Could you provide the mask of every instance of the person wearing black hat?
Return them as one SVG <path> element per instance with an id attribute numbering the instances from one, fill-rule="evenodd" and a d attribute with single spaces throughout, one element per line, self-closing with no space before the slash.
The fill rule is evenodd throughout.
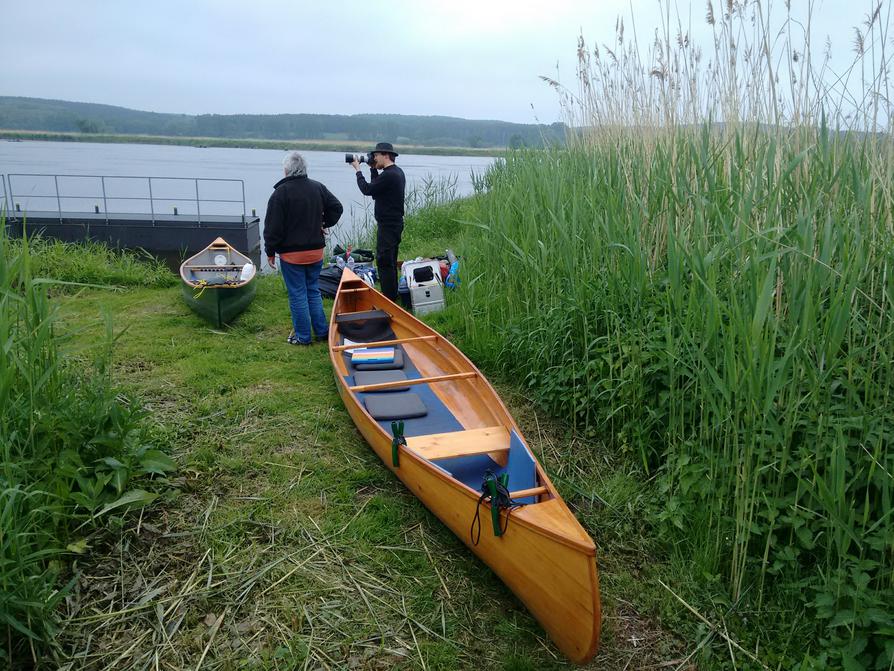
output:
<path id="1" fill-rule="evenodd" d="M 365 179 L 356 160 L 351 165 L 355 169 L 358 186 L 362 193 L 372 197 L 374 201 L 374 215 L 377 222 L 376 253 L 376 263 L 382 290 L 385 296 L 394 301 L 398 301 L 398 282 L 397 269 L 398 251 L 404 225 L 405 173 L 393 162 L 398 155 L 391 143 L 379 142 L 372 153 L 373 159 L 370 163 L 370 182 Z"/>

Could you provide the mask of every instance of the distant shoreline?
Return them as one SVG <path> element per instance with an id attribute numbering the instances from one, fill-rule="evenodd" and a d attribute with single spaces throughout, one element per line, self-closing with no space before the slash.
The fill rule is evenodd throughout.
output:
<path id="1" fill-rule="evenodd" d="M 13 140 L 113 143 L 171 145 L 201 147 L 218 147 L 321 151 L 363 151 L 375 145 L 375 141 L 283 140 L 273 140 L 238 138 L 164 136 L 40 131 L 9 130 L 0 129 L 0 139 Z M 466 156 L 497 157 L 505 155 L 509 151 L 505 148 L 434 147 L 411 145 L 400 145 L 396 148 L 403 154 L 422 154 L 444 156 Z"/>

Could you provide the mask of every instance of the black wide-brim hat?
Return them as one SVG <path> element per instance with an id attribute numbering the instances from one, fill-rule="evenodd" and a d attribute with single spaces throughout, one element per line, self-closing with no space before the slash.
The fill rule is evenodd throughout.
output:
<path id="1" fill-rule="evenodd" d="M 379 142 L 371 153 L 389 153 L 396 157 L 399 155 L 394 149 L 393 144 L 386 142 Z"/>

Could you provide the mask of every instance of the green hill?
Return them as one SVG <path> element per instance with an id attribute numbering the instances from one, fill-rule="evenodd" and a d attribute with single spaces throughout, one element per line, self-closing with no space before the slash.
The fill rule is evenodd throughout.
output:
<path id="1" fill-rule="evenodd" d="M 472 120 L 453 117 L 385 114 L 331 115 L 315 114 L 237 115 L 192 115 L 148 112 L 108 105 L 33 98 L 0 96 L 0 129 L 16 130 L 191 137 L 291 140 L 367 141 L 371 139 L 384 139 L 399 144 L 451 147 L 534 147 L 564 142 L 565 126 L 561 122 L 548 125 L 522 124 L 491 120 Z"/>

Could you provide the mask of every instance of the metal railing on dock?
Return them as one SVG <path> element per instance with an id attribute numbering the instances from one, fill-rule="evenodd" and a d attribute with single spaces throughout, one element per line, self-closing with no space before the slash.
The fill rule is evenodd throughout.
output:
<path id="1" fill-rule="evenodd" d="M 0 210 L 2 210 L 4 214 L 8 215 L 11 211 L 9 204 L 9 199 L 7 189 L 7 185 L 5 175 L 0 175 L 0 186 L 2 186 L 3 192 L 3 197 L 2 204 L 0 204 Z"/>
<path id="2" fill-rule="evenodd" d="M 129 214 L 148 215 L 153 226 L 160 220 L 168 225 L 175 216 L 186 215 L 201 224 L 204 210 L 206 218 L 219 215 L 240 216 L 246 222 L 245 190 L 244 180 L 236 179 L 131 176 L 11 173 L 0 176 L 3 189 L 3 200 L 8 218 L 18 219 L 28 211 L 40 211 L 42 215 L 55 211 L 61 222 L 73 213 L 98 215 L 108 223 L 110 219 Z M 220 193 L 231 197 L 210 197 L 206 194 L 212 186 L 217 189 L 223 188 L 233 193 Z M 93 211 L 73 206 L 92 200 L 94 204 Z M 30 207 L 33 201 L 52 204 L 56 207 Z M 142 208 L 134 211 L 125 206 L 132 203 L 142 204 Z M 209 212 L 221 207 L 231 212 Z M 23 209 L 22 200 L 27 204 Z"/>

